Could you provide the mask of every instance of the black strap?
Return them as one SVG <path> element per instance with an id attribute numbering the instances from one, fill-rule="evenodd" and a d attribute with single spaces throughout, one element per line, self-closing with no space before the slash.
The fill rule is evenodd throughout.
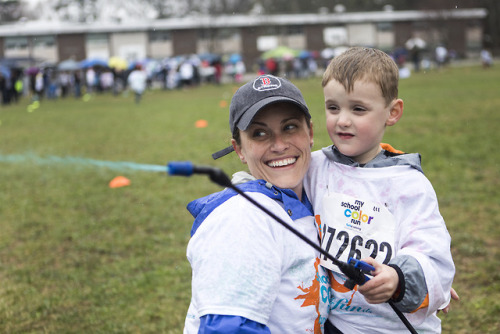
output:
<path id="1" fill-rule="evenodd" d="M 212 154 L 212 158 L 215 160 L 224 156 L 234 151 L 234 150 L 233 146 L 229 146 L 224 149 L 219 151 Z"/>

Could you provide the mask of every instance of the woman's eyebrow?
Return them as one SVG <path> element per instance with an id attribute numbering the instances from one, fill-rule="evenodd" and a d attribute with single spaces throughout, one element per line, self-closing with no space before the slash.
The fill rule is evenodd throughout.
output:
<path id="1" fill-rule="evenodd" d="M 267 126 L 267 124 L 263 122 L 256 121 L 252 121 L 250 124 L 250 126 L 255 125 L 263 126 Z"/>
<path id="2" fill-rule="evenodd" d="M 281 123 L 285 123 L 292 120 L 300 120 L 300 118 L 295 116 L 291 117 L 290 117 L 283 120 L 282 121 Z"/>
<path id="3" fill-rule="evenodd" d="M 300 117 L 294 116 L 287 118 L 282 120 L 280 123 L 285 123 L 291 120 L 300 120 Z M 264 122 L 260 121 L 253 121 L 250 123 L 250 127 L 252 125 L 266 126 L 268 125 Z"/>

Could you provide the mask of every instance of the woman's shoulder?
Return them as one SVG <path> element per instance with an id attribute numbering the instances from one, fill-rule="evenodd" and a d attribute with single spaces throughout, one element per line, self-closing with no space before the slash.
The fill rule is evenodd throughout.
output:
<path id="1" fill-rule="evenodd" d="M 208 203 L 199 202 L 196 206 L 197 215 L 192 214 L 195 218 L 195 224 L 199 225 L 206 220 L 222 220 L 228 222 L 233 221 L 231 220 L 245 221 L 257 219 L 256 217 L 261 220 L 268 217 L 266 213 L 253 204 L 247 199 L 240 195 L 233 192 L 221 192 Z M 280 216 L 280 211 L 284 211 L 279 202 L 269 197 L 265 194 L 257 192 L 249 191 L 250 192 L 245 192 L 245 194 L 267 209 Z"/>

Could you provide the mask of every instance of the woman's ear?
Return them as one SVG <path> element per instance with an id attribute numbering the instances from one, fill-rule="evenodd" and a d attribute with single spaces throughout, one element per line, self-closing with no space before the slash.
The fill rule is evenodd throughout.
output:
<path id="1" fill-rule="evenodd" d="M 397 123 L 401 117 L 402 117 L 403 113 L 404 104 L 402 99 L 397 99 L 392 102 L 392 106 L 390 108 L 389 116 L 387 120 L 386 119 L 386 124 L 387 126 L 391 126 Z"/>
<path id="2" fill-rule="evenodd" d="M 239 157 L 242 163 L 245 164 L 247 163 L 245 158 L 243 154 L 242 153 L 241 146 L 237 144 L 236 140 L 234 139 L 232 139 L 231 141 L 232 147 L 233 145 L 234 150 Z"/>

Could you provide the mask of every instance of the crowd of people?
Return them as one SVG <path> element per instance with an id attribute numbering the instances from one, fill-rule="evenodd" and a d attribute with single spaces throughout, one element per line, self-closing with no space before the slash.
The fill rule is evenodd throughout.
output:
<path id="1" fill-rule="evenodd" d="M 59 68 L 57 64 L 45 64 L 37 67 L 33 66 L 26 68 L 4 63 L 0 59 L 0 100 L 2 106 L 18 102 L 21 96 L 27 96 L 34 100 L 65 98 L 72 96 L 78 99 L 85 94 L 111 93 L 118 95 L 128 90 L 137 91 L 131 88 L 129 77 L 139 66 L 146 76 L 145 89 L 156 88 L 167 90 L 192 88 L 205 84 L 217 84 L 229 82 L 242 83 L 246 73 L 269 74 L 294 79 L 310 78 L 321 74 L 333 57 L 316 52 L 308 52 L 299 56 L 273 57 L 257 59 L 251 68 L 247 68 L 243 59 L 239 54 L 224 56 L 208 53 L 171 57 L 160 60 L 150 59 L 131 62 L 125 67 L 109 66 L 105 63 L 92 64 L 88 62 L 80 67 L 69 70 Z M 396 48 L 389 53 L 400 69 L 401 79 L 409 76 L 411 71 L 418 71 L 431 68 L 434 62 L 436 69 L 441 69 L 456 58 L 454 51 L 446 48 L 445 44 L 439 44 L 432 51 L 420 37 L 412 36 L 403 47 Z M 490 51 L 482 50 L 480 57 L 484 68 L 489 67 L 494 63 Z M 408 62 L 413 65 L 408 67 Z"/>
<path id="2" fill-rule="evenodd" d="M 126 68 L 110 66 L 102 63 L 98 63 L 69 70 L 58 68 L 58 64 L 46 64 L 38 67 L 32 66 L 25 68 L 18 65 L 2 65 L 0 60 L 0 87 L 1 101 L 3 105 L 17 102 L 21 96 L 28 96 L 32 99 L 37 100 L 63 98 L 72 96 L 78 98 L 84 94 L 103 93 L 110 92 L 117 95 L 129 89 L 136 91 L 131 85 L 131 81 L 136 85 L 140 80 L 133 79 L 129 80 L 130 75 L 140 68 L 145 75 L 147 88 L 156 87 L 164 89 L 176 89 L 194 87 L 204 83 L 219 84 L 224 81 L 241 82 L 247 70 L 241 57 L 224 60 L 220 55 L 196 55 L 173 57 L 160 60 L 149 59 L 131 62 Z"/>
<path id="3" fill-rule="evenodd" d="M 205 54 L 170 57 L 161 60 L 149 59 L 132 62 L 125 68 L 109 66 L 104 63 L 95 63 L 89 62 L 81 67 L 69 70 L 58 68 L 58 64 L 52 64 L 29 68 L 0 66 L 0 90 L 3 105 L 17 102 L 21 96 L 27 96 L 34 100 L 52 99 L 72 97 L 79 98 L 86 94 L 93 94 L 110 93 L 117 95 L 128 90 L 138 92 L 131 87 L 130 75 L 140 67 L 146 75 L 146 89 L 153 88 L 168 90 L 193 88 L 205 84 L 218 84 L 230 82 L 239 83 L 243 82 L 246 74 L 250 72 L 262 74 L 266 73 L 285 76 L 289 78 L 309 78 L 317 75 L 318 69 L 326 66 L 328 59 L 324 59 L 313 53 L 306 57 L 281 57 L 258 59 L 249 70 L 239 53 L 228 56 L 204 53 Z M 133 78 L 134 83 L 139 82 Z"/>

